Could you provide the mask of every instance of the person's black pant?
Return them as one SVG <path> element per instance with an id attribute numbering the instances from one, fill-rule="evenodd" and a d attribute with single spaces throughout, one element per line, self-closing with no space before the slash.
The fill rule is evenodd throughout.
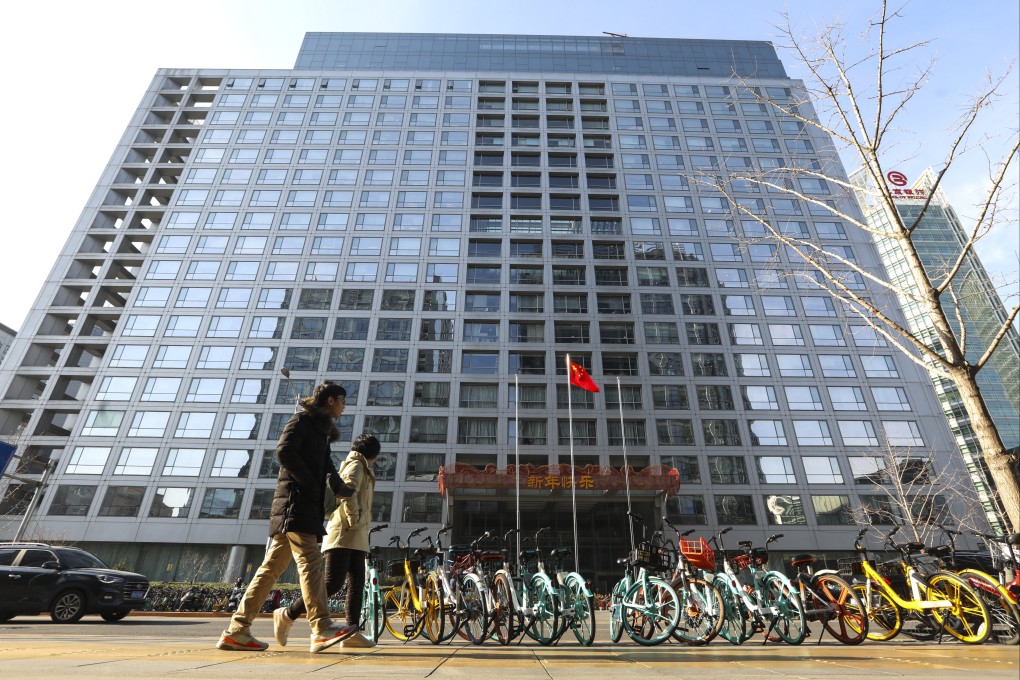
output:
<path id="1" fill-rule="evenodd" d="M 365 582 L 365 552 L 344 548 L 336 548 L 324 552 L 324 577 L 327 594 L 331 598 L 341 591 L 345 581 L 349 579 L 346 601 L 346 614 L 347 624 L 359 625 L 363 599 L 363 593 Z M 305 604 L 300 596 L 288 608 L 288 617 L 295 620 L 306 612 Z"/>

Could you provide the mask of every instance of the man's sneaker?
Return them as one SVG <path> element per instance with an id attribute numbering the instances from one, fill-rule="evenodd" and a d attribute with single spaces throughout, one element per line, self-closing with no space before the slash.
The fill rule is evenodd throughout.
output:
<path id="1" fill-rule="evenodd" d="M 363 633 L 359 632 L 341 642 L 340 647 L 345 649 L 362 648 L 370 648 L 376 646 L 377 643 L 367 638 Z"/>
<path id="2" fill-rule="evenodd" d="M 231 633 L 224 631 L 216 645 L 217 649 L 235 651 L 263 651 L 268 648 L 268 644 L 261 641 L 249 634 L 241 633 Z"/>
<path id="3" fill-rule="evenodd" d="M 316 653 L 321 652 L 351 636 L 358 630 L 357 626 L 333 624 L 321 634 L 313 633 L 310 637 L 311 642 L 310 647 L 310 653 Z"/>
<path id="4" fill-rule="evenodd" d="M 287 608 L 283 607 L 273 610 L 273 615 L 274 635 L 277 642 L 280 646 L 286 646 L 288 641 L 289 633 L 293 624 L 293 620 L 287 614 Z"/>

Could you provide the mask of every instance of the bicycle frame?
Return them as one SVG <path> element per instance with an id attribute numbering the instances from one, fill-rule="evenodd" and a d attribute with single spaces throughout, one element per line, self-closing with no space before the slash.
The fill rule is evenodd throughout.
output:
<path id="1" fill-rule="evenodd" d="M 904 566 L 904 572 L 910 589 L 911 599 L 905 600 L 889 585 L 885 578 L 877 570 L 872 562 L 868 557 L 866 550 L 861 543 L 861 539 L 868 529 L 860 531 L 858 538 L 855 542 L 855 548 L 862 557 L 861 562 L 863 573 L 866 578 L 866 593 L 870 602 L 874 584 L 895 604 L 904 610 L 922 612 L 928 610 L 953 608 L 953 603 L 948 600 L 927 600 L 921 591 L 921 587 L 927 585 L 907 557 L 901 562 Z M 900 529 L 896 528 L 886 536 L 887 541 L 891 541 L 891 537 Z"/>

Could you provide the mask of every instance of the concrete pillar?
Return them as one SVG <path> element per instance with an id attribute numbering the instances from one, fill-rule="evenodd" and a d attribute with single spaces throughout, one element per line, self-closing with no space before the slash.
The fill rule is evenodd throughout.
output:
<path id="1" fill-rule="evenodd" d="M 240 545 L 236 545 L 231 547 L 225 571 L 223 575 L 222 581 L 226 583 L 232 583 L 239 577 L 244 577 L 243 571 L 247 559 L 247 554 L 248 550 L 247 546 Z"/>

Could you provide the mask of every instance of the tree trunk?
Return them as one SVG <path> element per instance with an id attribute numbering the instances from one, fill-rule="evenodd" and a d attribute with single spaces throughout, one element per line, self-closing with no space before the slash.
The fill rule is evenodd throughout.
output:
<path id="1" fill-rule="evenodd" d="M 1001 504 L 1005 511 L 1008 524 L 1007 533 L 1020 531 L 1020 485 L 1013 470 L 1014 461 L 1007 452 L 982 396 L 974 374 L 966 368 L 951 370 L 951 377 L 959 392 L 962 403 L 967 413 L 982 456 L 988 468 L 990 476 L 995 488 L 988 491 L 997 494 Z"/>

